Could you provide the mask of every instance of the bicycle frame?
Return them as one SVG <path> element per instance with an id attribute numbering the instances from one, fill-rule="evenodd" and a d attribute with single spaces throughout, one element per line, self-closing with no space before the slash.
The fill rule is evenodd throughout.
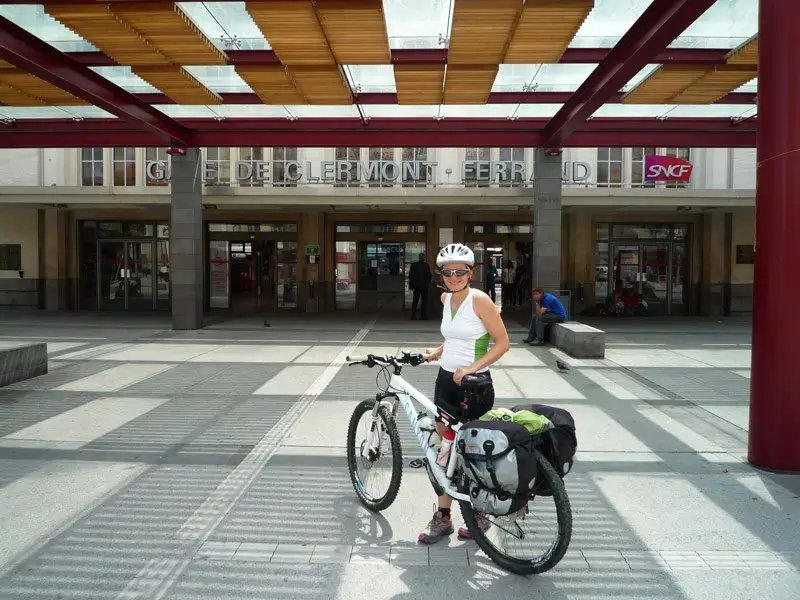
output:
<path id="1" fill-rule="evenodd" d="M 373 426 L 367 436 L 368 447 L 373 451 L 380 446 L 380 435 L 378 425 L 378 413 L 380 406 L 384 405 L 388 407 L 392 415 L 396 414 L 398 401 L 402 404 L 408 418 L 421 445 L 431 473 L 446 495 L 454 499 L 472 503 L 469 495 L 460 493 L 453 487 L 452 480 L 455 471 L 458 455 L 455 451 L 455 444 L 451 445 L 448 466 L 446 472 L 437 462 L 437 455 L 428 444 L 425 433 L 420 427 L 418 421 L 418 413 L 412 401 L 414 399 L 431 412 L 432 416 L 440 416 L 440 410 L 426 396 L 397 374 L 392 374 L 388 391 L 379 395 L 380 401 L 375 403 L 372 415 L 373 419 Z M 449 426 L 456 432 L 461 428 L 460 422 Z M 395 397 L 393 403 L 386 400 L 391 397 Z"/>

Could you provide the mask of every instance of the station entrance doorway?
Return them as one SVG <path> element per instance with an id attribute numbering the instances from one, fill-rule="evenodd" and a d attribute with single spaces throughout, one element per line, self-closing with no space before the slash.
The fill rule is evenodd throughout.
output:
<path id="1" fill-rule="evenodd" d="M 273 231 L 269 229 L 292 227 L 296 231 L 296 224 L 277 225 L 263 224 L 230 225 L 211 223 L 209 227 L 207 251 L 208 276 L 207 281 L 208 308 L 228 310 L 234 315 L 250 315 L 297 307 L 297 294 L 296 234 L 291 231 Z M 254 231 L 235 231 L 239 228 L 259 229 Z"/>
<path id="2" fill-rule="evenodd" d="M 531 258 L 533 245 L 531 224 L 505 224 L 467 223 L 465 234 L 465 240 L 475 254 L 476 264 L 472 285 L 483 290 L 492 297 L 499 306 L 505 308 L 515 308 L 530 303 L 531 281 Z"/>

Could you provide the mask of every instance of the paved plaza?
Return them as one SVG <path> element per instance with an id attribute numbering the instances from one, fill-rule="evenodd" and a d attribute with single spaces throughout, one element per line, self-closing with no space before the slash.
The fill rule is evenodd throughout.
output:
<path id="1" fill-rule="evenodd" d="M 313 599 L 546 598 L 554 600 L 672 600 L 797 599 L 800 592 L 800 476 L 768 474 L 746 464 L 751 334 L 748 321 L 618 319 L 594 323 L 609 332 L 605 360 L 575 360 L 554 349 L 524 346 L 525 326 L 509 321 L 512 349 L 492 371 L 500 407 L 533 400 L 568 408 L 577 422 L 579 446 L 575 469 L 566 479 L 574 515 L 572 543 L 564 561 L 548 574 L 523 579 L 500 570 L 469 542 L 453 538 L 428 548 L 416 544 L 417 533 L 430 517 L 435 499 L 424 471 L 408 468 L 408 461 L 421 455 L 407 421 L 399 421 L 406 463 L 400 494 L 389 510 L 375 516 L 358 505 L 345 465 L 345 436 L 350 414 L 359 401 L 376 393 L 375 370 L 344 365 L 345 355 L 421 349 L 439 342 L 438 323 L 356 315 L 280 317 L 264 328 L 261 319 L 220 320 L 197 332 L 172 332 L 168 317 L 78 314 L 0 313 L 0 346 L 38 340 L 48 342 L 50 373 L 0 390 L 0 599 Z M 418 388 L 431 394 L 437 367 L 406 368 L 403 375 Z M 557 372 L 557 357 L 572 365 L 569 374 Z"/>

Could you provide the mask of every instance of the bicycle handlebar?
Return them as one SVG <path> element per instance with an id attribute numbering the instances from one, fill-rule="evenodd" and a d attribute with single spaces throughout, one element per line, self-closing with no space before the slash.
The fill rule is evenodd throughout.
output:
<path id="1" fill-rule="evenodd" d="M 427 361 L 425 357 L 422 353 L 412 354 L 404 351 L 400 356 L 384 355 L 375 355 L 371 354 L 365 355 L 348 355 L 345 360 L 352 366 L 359 364 L 365 364 L 371 368 L 377 364 L 392 365 L 396 365 L 407 364 L 413 366 L 417 366 Z"/>

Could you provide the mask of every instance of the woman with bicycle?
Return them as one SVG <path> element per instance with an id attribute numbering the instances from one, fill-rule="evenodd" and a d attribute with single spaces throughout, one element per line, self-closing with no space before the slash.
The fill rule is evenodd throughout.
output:
<path id="1" fill-rule="evenodd" d="M 470 286 L 475 260 L 473 251 L 459 242 L 442 247 L 437 257 L 437 265 L 441 270 L 446 290 L 441 296 L 443 311 L 441 329 L 445 342 L 436 349 L 425 349 L 428 362 L 440 361 L 440 368 L 435 384 L 434 403 L 449 413 L 457 414 L 464 407 L 465 393 L 461 386 L 461 379 L 467 375 L 477 375 L 488 380 L 479 397 L 471 399 L 466 417 L 473 420 L 493 408 L 494 396 L 489 369 L 509 348 L 509 337 L 497 307 L 487 294 Z M 421 543 L 434 544 L 454 531 L 451 516 L 452 499 L 447 495 L 438 497 L 438 506 L 431 520 L 418 538 Z M 445 424 L 437 418 L 436 429 L 440 439 L 444 434 Z M 458 530 L 459 537 L 470 539 L 472 535 L 464 526 Z M 486 531 L 490 524 L 479 516 L 478 523 L 482 531 Z M 495 343 L 490 349 L 490 340 Z"/>

